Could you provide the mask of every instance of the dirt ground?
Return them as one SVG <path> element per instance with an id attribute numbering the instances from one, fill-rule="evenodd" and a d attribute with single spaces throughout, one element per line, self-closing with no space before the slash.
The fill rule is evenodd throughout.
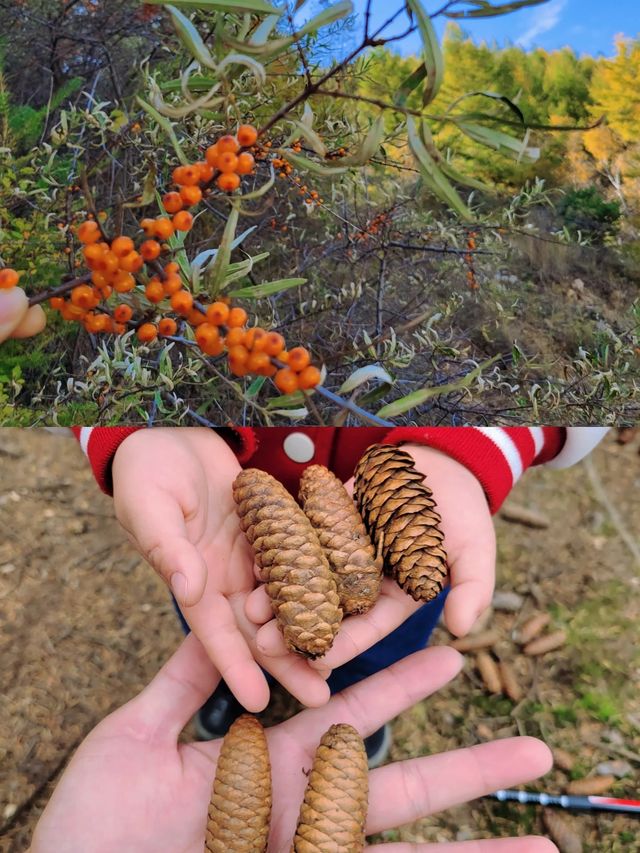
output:
<path id="1" fill-rule="evenodd" d="M 452 685 L 395 720 L 392 759 L 436 752 L 520 732 L 542 737 L 550 746 L 568 751 L 563 763 L 572 770 L 556 769 L 531 789 L 563 792 L 570 779 L 595 774 L 600 763 L 616 761 L 616 772 L 626 772 L 610 789 L 614 795 L 637 797 L 640 766 L 640 653 L 637 642 L 640 596 L 637 550 L 640 531 L 640 460 L 638 440 L 620 447 L 611 435 L 587 462 L 567 471 L 530 471 L 516 489 L 510 501 L 545 514 L 549 521 L 548 529 L 534 529 L 499 518 L 498 590 L 521 594 L 523 603 L 515 613 L 496 609 L 486 623 L 501 633 L 495 651 L 515 668 L 525 696 L 518 703 L 486 692 L 470 654 L 465 669 Z M 80 449 L 72 439 L 37 431 L 3 430 L 0 434 L 0 682 L 2 686 L 0 740 L 0 852 L 25 852 L 34 826 L 61 771 L 77 744 L 100 719 L 144 687 L 182 638 L 165 587 L 130 547 L 114 518 L 110 499 L 100 494 Z M 544 832 L 541 809 L 482 800 L 386 834 L 386 840 L 434 841 Z M 566 817 L 567 825 L 579 835 L 585 851 L 640 851 L 640 821 L 620 816 L 575 814 Z M 552 613 L 552 626 L 565 629 L 569 638 L 565 646 L 536 659 L 525 657 L 511 638 L 512 632 L 537 608 Z M 434 643 L 450 642 L 445 630 L 439 628 Z"/>

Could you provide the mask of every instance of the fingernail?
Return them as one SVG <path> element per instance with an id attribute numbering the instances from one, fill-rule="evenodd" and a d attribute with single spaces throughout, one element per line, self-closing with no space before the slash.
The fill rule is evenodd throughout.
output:
<path id="1" fill-rule="evenodd" d="M 179 603 L 184 603 L 187 591 L 187 581 L 185 576 L 182 573 L 176 572 L 170 576 L 170 584 L 172 592 Z"/>

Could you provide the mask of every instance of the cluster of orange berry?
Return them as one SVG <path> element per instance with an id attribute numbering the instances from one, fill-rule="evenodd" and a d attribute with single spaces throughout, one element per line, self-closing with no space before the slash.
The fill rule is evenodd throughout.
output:
<path id="1" fill-rule="evenodd" d="M 19 275 L 13 268 L 5 268 L 0 270 L 0 290 L 7 290 L 12 289 L 18 285 L 19 279 Z"/>
<path id="2" fill-rule="evenodd" d="M 390 222 L 391 218 L 388 212 L 381 212 L 374 217 L 370 222 L 368 222 L 364 229 L 355 235 L 355 239 L 359 241 L 365 241 L 378 234 L 380 230 Z"/>
<path id="3" fill-rule="evenodd" d="M 178 231 L 187 232 L 193 227 L 194 217 L 188 209 L 200 203 L 209 184 L 216 178 L 219 189 L 230 192 L 238 188 L 241 175 L 251 173 L 256 165 L 252 153 L 240 149 L 255 145 L 259 132 L 250 125 L 242 125 L 235 136 L 225 135 L 207 149 L 204 161 L 177 167 L 172 176 L 177 189 L 163 196 L 164 216 L 142 219 L 139 224 L 146 237 L 138 247 L 130 237 L 120 235 L 108 241 L 101 225 L 90 217 L 75 230 L 83 248 L 84 261 L 89 270 L 70 291 L 69 298 L 54 295 L 49 303 L 65 320 L 80 322 L 89 332 L 123 334 L 129 329 L 135 329 L 139 341 L 148 345 L 160 337 L 172 337 L 178 334 L 180 321 L 193 327 L 197 345 L 205 356 L 219 356 L 227 350 L 230 370 L 236 377 L 253 374 L 271 377 L 280 391 L 286 393 L 314 388 L 321 382 L 321 373 L 311 363 L 310 354 L 302 346 L 287 352 L 282 335 L 259 328 L 247 328 L 248 317 L 245 309 L 231 306 L 229 298 L 222 298 L 210 305 L 198 304 L 186 289 L 177 262 L 163 263 L 170 250 L 167 240 Z M 136 320 L 126 295 L 138 290 L 142 286 L 149 307 L 138 312 L 142 315 Z M 173 316 L 156 317 L 157 306 L 166 301 Z M 111 309 L 107 303 L 114 293 L 125 296 L 124 300 Z"/>
<path id="4" fill-rule="evenodd" d="M 469 287 L 472 290 L 478 290 L 479 286 L 476 275 L 474 264 L 473 252 L 477 246 L 476 240 L 477 232 L 470 232 L 468 236 L 466 247 L 467 251 L 464 256 L 464 260 L 467 267 L 467 271 L 466 275 Z"/>

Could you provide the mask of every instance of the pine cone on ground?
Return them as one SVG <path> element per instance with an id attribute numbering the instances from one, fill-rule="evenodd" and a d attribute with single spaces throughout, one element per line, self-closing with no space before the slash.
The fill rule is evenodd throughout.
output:
<path id="1" fill-rule="evenodd" d="M 365 827 L 368 803 L 368 769 L 366 752 L 362 738 L 354 728 L 345 724 L 334 725 L 324 734 L 317 750 L 307 786 L 293 843 L 292 853 L 357 853 L 364 850 L 365 840 Z"/>
<path id="2" fill-rule="evenodd" d="M 205 843 L 205 850 L 211 853 L 262 853 L 267 850 L 272 802 L 271 773 L 266 738 L 262 726 L 256 718 L 249 715 L 243 715 L 234 722 L 224 739 L 218 761 L 209 809 Z"/>
<path id="3" fill-rule="evenodd" d="M 429 601 L 442 591 L 448 574 L 447 557 L 443 545 L 444 537 L 439 525 L 441 521 L 431 490 L 423 483 L 424 475 L 415 468 L 413 459 L 409 453 L 390 445 L 374 445 L 365 452 L 356 469 L 354 496 L 373 543 L 382 551 L 385 572 L 395 578 L 401 587 L 417 601 Z"/>
<path id="4" fill-rule="evenodd" d="M 232 487 L 241 526 L 254 550 L 257 565 L 261 570 L 277 621 L 282 631 L 288 648 L 312 659 L 325 654 L 330 648 L 337 633 L 342 617 L 337 590 L 336 581 L 310 522 L 292 497 L 279 482 L 265 472 L 257 469 L 246 469 L 239 474 Z"/>
<path id="5" fill-rule="evenodd" d="M 331 568 L 335 573 L 340 603 L 345 614 L 364 613 L 372 607 L 380 593 L 382 578 L 382 557 L 376 557 L 373 545 L 355 505 L 341 481 L 323 465 L 313 465 L 306 469 L 301 477 L 299 498 L 305 513 L 315 530 Z"/>

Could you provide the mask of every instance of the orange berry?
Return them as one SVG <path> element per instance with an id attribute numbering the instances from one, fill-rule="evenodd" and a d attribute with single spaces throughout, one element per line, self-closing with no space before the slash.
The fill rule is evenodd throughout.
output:
<path id="1" fill-rule="evenodd" d="M 200 170 L 198 165 L 195 164 L 183 167 L 182 179 L 179 183 L 183 186 L 196 186 L 200 180 Z"/>
<path id="2" fill-rule="evenodd" d="M 185 316 L 188 315 L 192 308 L 194 300 L 192 294 L 185 290 L 182 290 L 172 295 L 171 300 L 171 306 L 174 312 Z"/>
<path id="3" fill-rule="evenodd" d="M 178 263 L 174 261 L 167 263 L 164 270 L 166 275 L 178 274 L 180 271 L 180 267 Z"/>
<path id="4" fill-rule="evenodd" d="M 81 308 L 72 304 L 71 302 L 66 301 L 61 311 L 61 314 L 64 320 L 72 322 L 80 320 L 84 316 L 86 312 Z"/>
<path id="5" fill-rule="evenodd" d="M 127 327 L 125 324 L 114 322 L 113 326 L 113 330 L 114 334 L 119 335 L 123 335 L 127 332 Z"/>
<path id="6" fill-rule="evenodd" d="M 165 318 L 160 321 L 158 328 L 159 334 L 163 336 L 174 336 L 177 332 L 177 324 L 175 320 L 171 318 Z"/>
<path id="7" fill-rule="evenodd" d="M 272 357 L 277 357 L 281 354 L 285 347 L 285 340 L 278 332 L 269 332 L 266 337 L 263 348 L 268 355 Z"/>
<path id="8" fill-rule="evenodd" d="M 166 296 L 170 296 L 182 290 L 183 285 L 181 277 L 176 274 L 170 274 L 164 279 L 163 286 L 164 292 Z"/>
<path id="9" fill-rule="evenodd" d="M 152 237 L 156 235 L 156 220 L 150 218 L 146 218 L 140 221 L 140 227 L 145 233 L 146 237 Z"/>
<path id="10" fill-rule="evenodd" d="M 321 381 L 321 373 L 317 367 L 310 365 L 300 372 L 298 378 L 300 389 L 309 390 L 317 387 Z"/>
<path id="11" fill-rule="evenodd" d="M 209 183 L 212 179 L 214 175 L 215 171 L 214 167 L 205 160 L 196 164 L 199 169 L 200 173 L 200 183 Z"/>
<path id="12" fill-rule="evenodd" d="M 145 343 L 151 343 L 157 338 L 158 330 L 155 324 L 149 323 L 144 323 L 137 331 L 137 336 L 140 342 Z"/>
<path id="13" fill-rule="evenodd" d="M 229 366 L 231 373 L 237 377 L 245 377 L 248 373 L 246 366 L 235 362 L 230 362 Z"/>
<path id="14" fill-rule="evenodd" d="M 96 286 L 93 289 L 94 295 L 96 298 L 97 302 L 104 300 L 108 300 L 111 296 L 113 292 L 113 287 L 108 283 L 100 287 Z"/>
<path id="15" fill-rule="evenodd" d="M 87 285 L 81 285 L 75 288 L 74 288 L 71 294 L 71 301 L 73 305 L 86 310 L 94 307 L 97 303 L 92 288 Z"/>
<path id="16" fill-rule="evenodd" d="M 262 351 L 266 345 L 267 332 L 260 327 L 255 327 L 247 330 L 245 337 L 245 345 L 249 350 L 256 351 Z"/>
<path id="17" fill-rule="evenodd" d="M 53 310 L 60 311 L 65 303 L 64 298 L 60 297 L 52 297 L 49 301 L 49 305 Z"/>
<path id="18" fill-rule="evenodd" d="M 311 360 L 309 352 L 304 347 L 296 347 L 289 352 L 289 359 L 288 364 L 291 369 L 296 372 L 301 372 L 309 365 Z"/>
<path id="19" fill-rule="evenodd" d="M 193 215 L 187 211 L 182 211 L 174 216 L 173 221 L 174 228 L 179 231 L 188 232 L 192 228 L 194 219 Z"/>
<path id="20" fill-rule="evenodd" d="M 277 372 L 274 380 L 277 388 L 284 394 L 291 394 L 300 389 L 298 377 L 290 368 L 283 368 Z"/>
<path id="21" fill-rule="evenodd" d="M 238 158 L 236 154 L 230 151 L 219 155 L 218 160 L 218 169 L 224 174 L 236 172 L 238 165 Z"/>
<path id="22" fill-rule="evenodd" d="M 123 257 L 131 252 L 135 249 L 134 241 L 130 237 L 120 236 L 113 241 L 111 245 L 111 252 L 118 257 Z"/>
<path id="23" fill-rule="evenodd" d="M 102 257 L 105 253 L 103 248 L 97 244 L 92 244 L 87 246 L 83 251 L 83 255 L 88 267 L 91 269 L 97 269 Z"/>
<path id="24" fill-rule="evenodd" d="M 207 149 L 205 156 L 207 164 L 214 170 L 218 168 L 218 160 L 219 152 L 217 144 L 214 144 Z"/>
<path id="25" fill-rule="evenodd" d="M 129 253 L 120 260 L 120 269 L 130 273 L 137 272 L 141 269 L 144 264 L 144 261 L 142 257 L 138 252 L 134 251 Z"/>
<path id="26" fill-rule="evenodd" d="M 181 199 L 186 206 L 192 207 L 200 203 L 203 196 L 202 190 L 197 186 L 183 186 L 180 192 Z"/>
<path id="27" fill-rule="evenodd" d="M 180 193 L 176 192 L 170 192 L 163 197 L 163 206 L 167 213 L 172 214 L 172 215 L 182 210 L 184 206 L 183 200 Z"/>
<path id="28" fill-rule="evenodd" d="M 102 329 L 102 322 L 98 320 L 97 316 L 93 314 L 90 314 L 84 317 L 84 326 L 87 332 L 94 334 L 99 333 Z"/>
<path id="29" fill-rule="evenodd" d="M 161 246 L 156 240 L 149 240 L 144 242 L 140 248 L 140 253 L 144 260 L 148 262 L 155 260 L 161 255 Z"/>
<path id="30" fill-rule="evenodd" d="M 241 147 L 249 147 L 254 145 L 258 138 L 258 131 L 254 126 L 245 124 L 239 127 L 237 133 L 237 139 Z"/>
<path id="31" fill-rule="evenodd" d="M 229 315 L 230 311 L 229 307 L 225 304 L 221 302 L 215 302 L 209 306 L 207 310 L 207 320 L 212 324 L 218 326 L 225 325 Z"/>
<path id="32" fill-rule="evenodd" d="M 236 345 L 229 348 L 228 353 L 230 363 L 235 366 L 245 366 L 249 359 L 249 351 L 243 345 Z M 228 344 L 228 338 L 226 342 Z"/>
<path id="33" fill-rule="evenodd" d="M 155 278 L 149 282 L 145 288 L 145 296 L 152 304 L 157 304 L 163 301 L 165 297 L 165 294 L 163 286 L 159 279 Z"/>
<path id="34" fill-rule="evenodd" d="M 118 293 L 125 293 L 134 290 L 136 286 L 135 278 L 129 273 L 125 271 L 120 271 L 113 280 L 113 284 L 114 290 Z"/>
<path id="35" fill-rule="evenodd" d="M 240 188 L 241 180 L 238 174 L 234 173 L 223 173 L 218 178 L 216 183 L 219 189 L 224 192 L 232 192 Z"/>
<path id="36" fill-rule="evenodd" d="M 227 322 L 227 326 L 232 329 L 238 327 L 242 327 L 246 325 L 248 318 L 247 312 L 243 308 L 235 307 L 230 310 Z"/>
<path id="37" fill-rule="evenodd" d="M 215 326 L 205 322 L 196 329 L 196 340 L 202 352 L 208 355 L 218 355 L 222 352 L 224 345 L 221 339 L 219 329 Z"/>
<path id="38" fill-rule="evenodd" d="M 246 333 L 244 329 L 239 327 L 235 327 L 230 329 L 226 336 L 225 343 L 229 349 L 239 345 L 243 345 Z"/>
<path id="39" fill-rule="evenodd" d="M 271 365 L 269 356 L 265 352 L 259 351 L 258 352 L 254 351 L 250 355 L 246 366 L 250 373 L 265 374 L 270 369 Z"/>
<path id="40" fill-rule="evenodd" d="M 255 159 L 249 152 L 243 152 L 238 157 L 236 171 L 238 175 L 247 175 L 254 171 L 255 165 Z"/>
<path id="41" fill-rule="evenodd" d="M 88 221 L 80 225 L 77 231 L 77 236 L 81 243 L 86 244 L 93 244 L 99 242 L 102 237 L 100 229 L 98 225 L 95 221 Z"/>
<path id="42" fill-rule="evenodd" d="M 0 271 L 0 289 L 5 290 L 13 289 L 19 283 L 19 275 L 14 269 L 6 268 Z"/>
<path id="43" fill-rule="evenodd" d="M 228 153 L 236 154 L 240 147 L 237 138 L 231 135 L 225 135 L 218 140 L 217 145 L 218 154 L 222 155 Z"/>
<path id="44" fill-rule="evenodd" d="M 173 170 L 172 175 L 173 182 L 178 185 L 184 185 L 185 168 L 187 168 L 184 165 L 177 167 Z"/>
<path id="45" fill-rule="evenodd" d="M 106 251 L 103 255 L 97 262 L 97 268 L 110 280 L 116 275 L 120 268 L 121 263 L 121 259 L 116 256 L 112 251 Z"/>
<path id="46" fill-rule="evenodd" d="M 195 328 L 204 324 L 207 323 L 207 316 L 198 309 L 193 307 L 187 316 L 187 321 L 191 326 Z"/>
<path id="47" fill-rule="evenodd" d="M 124 304 L 120 304 L 115 308 L 114 313 L 114 318 L 116 322 L 124 324 L 129 322 L 132 318 L 133 314 L 132 308 L 128 305 Z"/>
<path id="48" fill-rule="evenodd" d="M 154 236 L 155 236 L 162 240 L 166 240 L 173 236 L 175 229 L 173 222 L 167 218 L 160 218 L 154 221 Z"/>

